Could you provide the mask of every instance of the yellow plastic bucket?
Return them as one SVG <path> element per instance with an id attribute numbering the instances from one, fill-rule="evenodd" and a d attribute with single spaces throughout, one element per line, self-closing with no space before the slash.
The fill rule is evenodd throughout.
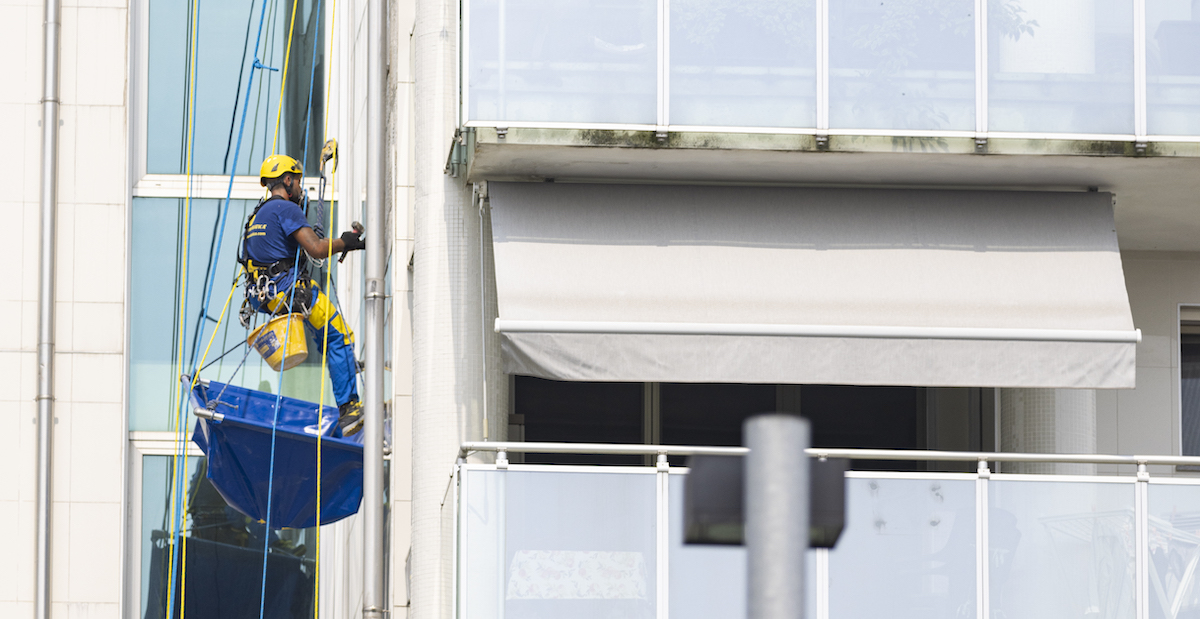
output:
<path id="1" fill-rule="evenodd" d="M 303 314 L 294 313 L 289 315 L 276 317 L 252 332 L 247 340 L 248 344 L 254 347 L 275 371 L 291 369 L 307 359 L 307 347 Z M 283 359 L 284 349 L 282 342 L 288 341 L 286 348 L 287 358 Z"/>

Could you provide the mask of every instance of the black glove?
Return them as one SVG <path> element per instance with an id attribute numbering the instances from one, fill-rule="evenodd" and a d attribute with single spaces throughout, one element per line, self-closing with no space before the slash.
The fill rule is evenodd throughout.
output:
<path id="1" fill-rule="evenodd" d="M 344 250 L 345 252 L 365 249 L 365 244 L 361 237 L 362 233 L 354 231 L 346 231 L 339 237 L 344 244 Z"/>

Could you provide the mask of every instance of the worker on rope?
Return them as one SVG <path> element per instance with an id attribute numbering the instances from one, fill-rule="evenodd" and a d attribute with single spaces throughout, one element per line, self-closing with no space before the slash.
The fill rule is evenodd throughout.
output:
<path id="1" fill-rule="evenodd" d="M 354 434 L 362 428 L 362 406 L 359 401 L 356 382 L 357 362 L 354 354 L 353 335 L 340 314 L 316 282 L 308 276 L 307 259 L 322 260 L 334 254 L 364 249 L 361 231 L 346 231 L 337 239 L 326 239 L 310 225 L 300 206 L 305 198 L 302 186 L 303 169 L 293 157 L 275 154 L 265 159 L 260 170 L 260 184 L 268 189 L 269 195 L 257 205 L 245 225 L 242 250 L 239 259 L 245 268 L 246 299 L 241 312 L 242 325 L 248 328 L 253 313 L 262 312 L 273 316 L 287 314 L 289 310 L 306 315 L 306 329 L 313 340 L 326 351 L 333 390 L 339 410 L 338 423 L 344 437 Z"/>

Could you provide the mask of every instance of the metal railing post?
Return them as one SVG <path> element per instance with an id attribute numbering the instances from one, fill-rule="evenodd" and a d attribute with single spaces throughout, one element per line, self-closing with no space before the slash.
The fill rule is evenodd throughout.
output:
<path id="1" fill-rule="evenodd" d="M 977 619 L 988 619 L 990 615 L 990 576 L 989 571 L 990 563 L 988 510 L 989 512 L 989 489 L 988 484 L 991 474 L 987 460 L 980 459 L 978 463 L 976 486 L 976 613 Z"/>
<path id="2" fill-rule="evenodd" d="M 1149 581 L 1149 503 L 1148 490 L 1150 478 L 1146 464 L 1140 462 L 1138 466 L 1135 487 L 1134 517 L 1135 537 L 1135 616 L 1139 619 L 1150 619 L 1149 605 L 1150 586 Z"/>

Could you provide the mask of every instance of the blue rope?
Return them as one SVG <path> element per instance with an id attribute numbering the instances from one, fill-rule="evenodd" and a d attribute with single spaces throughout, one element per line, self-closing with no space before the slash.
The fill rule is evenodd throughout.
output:
<path id="1" fill-rule="evenodd" d="M 178 545 L 182 536 L 181 524 L 183 520 L 182 508 L 183 486 L 187 472 L 176 466 L 175 477 L 175 495 L 173 499 L 176 513 L 175 524 L 176 533 L 173 542 Z M 220 220 L 220 231 L 208 272 L 214 272 L 220 253 L 221 241 L 229 207 L 235 172 L 231 172 L 229 185 Z M 242 120 L 239 129 L 238 143 L 235 149 L 233 167 L 236 170 L 250 97 L 248 96 L 244 102 Z M 255 49 L 255 67 L 261 66 L 257 58 L 262 36 L 262 30 L 266 9 L 266 0 L 263 0 Z M 202 301 L 202 315 L 207 315 L 215 278 L 210 279 Z M 176 592 L 173 587 L 168 593 L 167 610 L 167 617 L 173 617 Z M 187 316 L 187 282 L 184 281 L 182 300 L 182 315 Z M 193 376 L 198 360 L 198 348 L 193 347 L 190 363 Z M 174 575 L 177 571 L 181 553 L 176 552 L 173 557 L 170 574 Z M 192 136 L 189 156 L 194 155 L 195 135 L 195 121 L 191 128 Z M 188 395 L 180 393 L 179 407 L 184 410 Z M 254 71 L 251 71 L 248 79 L 247 92 L 249 92 L 253 82 Z M 197 339 L 203 333 L 204 322 L 197 324 Z M 187 260 L 185 255 L 180 268 L 187 269 Z M 188 111 L 194 116 L 195 108 Z M 199 24 L 193 24 L 192 28 L 197 28 Z M 193 182 L 190 177 L 187 182 Z"/>
<path id="2" fill-rule="evenodd" d="M 271 534 L 271 511 L 273 495 L 273 479 L 276 450 L 277 423 L 282 397 L 282 381 L 284 373 L 283 365 L 287 358 L 287 351 L 290 339 L 291 318 L 296 287 L 294 281 L 289 294 L 287 321 L 279 377 L 277 383 L 277 395 L 271 432 L 270 463 L 269 468 L 267 502 L 263 548 L 263 556 L 260 597 L 259 619 L 263 619 L 265 610 L 265 598 L 269 545 Z M 299 260 L 301 248 L 297 246 L 295 260 Z M 320 416 L 318 418 L 318 432 L 320 428 Z"/>
<path id="3" fill-rule="evenodd" d="M 209 268 L 210 273 L 216 270 L 221 250 L 225 227 L 227 223 L 232 191 L 236 175 L 236 171 L 241 149 L 250 98 L 249 94 L 244 101 L 241 122 L 240 120 L 237 140 L 231 165 L 227 192 L 219 219 L 219 232 Z M 262 64 L 258 58 L 266 9 L 267 0 L 263 0 L 254 54 L 255 58 L 253 67 L 257 69 L 277 70 Z M 202 303 L 202 315 L 207 315 L 212 296 L 215 278 L 210 278 Z M 194 346 L 192 353 L 191 368 L 194 370 L 198 362 L 199 348 Z M 248 77 L 246 92 L 249 93 L 254 80 L 255 71 L 251 71 Z M 197 327 L 196 338 L 198 342 L 202 337 L 204 325 L 200 323 Z"/>

